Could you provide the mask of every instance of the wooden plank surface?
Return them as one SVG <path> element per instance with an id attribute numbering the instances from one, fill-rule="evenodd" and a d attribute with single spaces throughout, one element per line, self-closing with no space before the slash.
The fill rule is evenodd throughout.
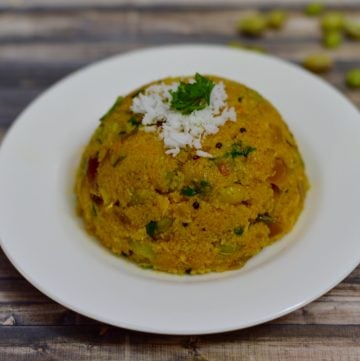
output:
<path id="1" fill-rule="evenodd" d="M 209 1 L 151 0 L 0 0 L 0 141 L 15 118 L 26 105 L 45 89 L 64 76 L 90 62 L 133 49 L 157 45 L 188 42 L 195 43 L 203 42 L 226 45 L 229 41 L 237 39 L 263 46 L 272 54 L 297 63 L 310 53 L 321 50 L 320 34 L 316 20 L 303 17 L 301 1 L 293 2 L 289 0 L 269 1 L 213 0 Z M 79 315 L 52 301 L 38 291 L 20 276 L 0 249 L 0 361 L 37 360 L 154 360 L 158 361 L 273 360 L 313 360 L 360 361 L 360 266 L 339 285 L 322 297 L 301 309 L 272 322 L 245 330 L 209 336 L 189 337 L 164 336 L 139 333 L 108 326 Z M 266 9 L 285 3 L 291 15 L 285 31 L 268 33 L 265 37 L 258 40 L 241 39 L 235 31 L 236 21 L 256 6 Z M 334 70 L 324 77 L 360 107 L 360 91 L 349 91 L 344 85 L 344 71 L 360 65 L 360 43 L 346 42 L 341 48 L 330 52 L 336 61 Z M 329 1 L 335 7 L 345 6 L 351 18 L 360 20 L 360 5 L 359 0 L 339 1 Z"/>
<path id="2" fill-rule="evenodd" d="M 138 9 L 147 8 L 159 8 L 163 7 L 170 8 L 176 6 L 177 8 L 200 7 L 206 8 L 213 7 L 219 8 L 228 7 L 269 7 L 280 6 L 295 7 L 299 8 L 310 2 L 309 0 L 257 0 L 0 0 L 0 9 L 13 10 L 26 10 L 35 9 L 38 11 L 49 8 L 59 9 L 64 8 L 78 9 L 91 7 L 102 8 L 134 8 Z M 341 5 L 343 7 L 354 6 L 358 6 L 358 0 L 325 0 L 328 7 Z"/>
<path id="3" fill-rule="evenodd" d="M 213 5 L 219 7 L 231 5 L 237 7 L 241 6 L 252 7 L 264 5 L 275 6 L 280 5 L 289 7 L 292 6 L 302 6 L 310 2 L 307 0 L 270 0 L 202 0 L 0 0 L 0 6 L 6 6 L 10 9 L 17 9 L 35 7 L 39 10 L 48 7 L 58 8 L 59 6 L 69 8 L 80 7 L 84 8 L 93 7 L 124 6 L 135 6 L 149 8 L 147 7 L 153 8 L 159 5 L 163 5 L 167 7 L 176 7 L 200 5 L 207 8 Z M 358 0 L 325 0 L 324 2 L 329 6 L 333 5 L 337 6 L 358 5 Z"/>

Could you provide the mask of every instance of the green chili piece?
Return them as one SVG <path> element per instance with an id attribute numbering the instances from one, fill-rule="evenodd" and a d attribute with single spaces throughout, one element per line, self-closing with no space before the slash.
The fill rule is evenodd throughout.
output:
<path id="1" fill-rule="evenodd" d="M 273 223 L 273 217 L 267 213 L 262 213 L 264 214 L 259 214 L 256 219 L 256 221 L 261 222 L 268 223 L 266 224 Z"/>

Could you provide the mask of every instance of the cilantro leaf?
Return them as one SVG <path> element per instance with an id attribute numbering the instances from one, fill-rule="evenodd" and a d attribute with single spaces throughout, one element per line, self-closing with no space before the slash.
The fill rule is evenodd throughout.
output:
<path id="1" fill-rule="evenodd" d="M 229 154 L 233 159 L 240 156 L 246 157 L 252 152 L 256 150 L 256 148 L 249 146 L 243 146 L 243 144 L 241 142 L 237 142 L 233 144 L 231 150 Z"/>
<path id="2" fill-rule="evenodd" d="M 194 111 L 203 109 L 210 104 L 210 96 L 215 84 L 214 82 L 196 72 L 194 83 L 188 83 L 180 82 L 180 83 L 176 91 L 171 91 L 172 98 L 170 106 L 173 109 L 181 112 L 182 114 L 187 115 Z"/>
<path id="3" fill-rule="evenodd" d="M 158 223 L 155 221 L 150 221 L 146 226 L 146 231 L 148 235 L 152 238 L 154 237 L 156 232 L 158 231 Z"/>
<path id="4" fill-rule="evenodd" d="M 199 193 L 198 192 L 194 187 L 189 186 L 187 187 L 182 188 L 180 193 L 184 196 L 191 197 L 192 197 Z"/>
<path id="5" fill-rule="evenodd" d="M 201 180 L 199 183 L 195 183 L 191 186 L 183 187 L 180 192 L 182 196 L 192 197 L 198 194 L 201 195 L 205 195 L 203 196 L 209 195 L 212 189 L 212 187 L 209 182 L 205 180 Z"/>
<path id="6" fill-rule="evenodd" d="M 139 127 L 141 124 L 141 120 L 138 120 L 136 117 L 132 116 L 129 120 L 128 122 L 133 126 L 135 127 Z"/>
<path id="7" fill-rule="evenodd" d="M 234 230 L 233 229 L 235 235 L 240 236 L 244 233 L 244 228 L 242 227 L 235 227 Z"/>

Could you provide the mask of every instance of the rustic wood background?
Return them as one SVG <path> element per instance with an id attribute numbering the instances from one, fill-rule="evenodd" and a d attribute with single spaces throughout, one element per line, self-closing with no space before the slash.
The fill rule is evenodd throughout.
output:
<path id="1" fill-rule="evenodd" d="M 320 35 L 316 21 L 302 16 L 303 1 L 280 0 L 276 1 L 202 0 L 102 0 L 0 0 L 0 139 L 22 109 L 46 88 L 65 75 L 89 63 L 107 56 L 137 48 L 163 44 L 207 42 L 217 44 L 226 44 L 232 40 L 240 39 L 234 28 L 237 19 L 256 6 L 263 10 L 270 9 L 279 4 L 289 10 L 291 17 L 285 29 L 280 32 L 270 32 L 262 39 L 250 42 L 262 45 L 271 53 L 294 62 L 300 62 L 306 54 L 321 50 Z M 108 326 L 81 316 L 51 301 L 21 277 L 0 250 L 0 361 L 65 360 L 134 360 L 174 361 L 257 360 L 263 361 L 280 360 L 307 361 L 311 360 L 360 361 L 360 267 L 329 293 L 305 307 L 287 316 L 263 325 L 234 332 L 209 336 L 189 337 L 164 336 L 139 333 Z M 344 71 L 360 64 L 360 43 L 347 42 L 339 49 L 331 52 L 336 62 L 334 71 L 324 77 L 360 107 L 360 91 L 348 91 L 343 84 Z M 351 17 L 360 20 L 360 0 L 334 1 L 327 2 L 333 7 L 346 10 Z"/>

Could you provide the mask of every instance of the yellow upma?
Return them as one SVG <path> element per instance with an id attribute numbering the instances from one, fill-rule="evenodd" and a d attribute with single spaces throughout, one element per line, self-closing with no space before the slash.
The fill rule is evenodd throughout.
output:
<path id="1" fill-rule="evenodd" d="M 292 229 L 303 207 L 308 184 L 302 159 L 293 136 L 275 108 L 257 92 L 237 82 L 212 76 L 207 77 L 214 82 L 223 82 L 227 93 L 227 106 L 235 109 L 236 119 L 219 127 L 218 132 L 202 138 L 202 150 L 212 157 L 200 157 L 194 147 L 182 147 L 176 156 L 166 153 L 164 142 L 157 131 L 145 131 L 141 115 L 132 111 L 133 99 L 144 91 L 148 85 L 118 100 L 102 119 L 83 154 L 76 181 L 77 206 L 88 231 L 95 236 L 116 255 L 121 255 L 144 267 L 177 274 L 197 274 L 215 271 L 224 271 L 242 267 L 248 259 Z M 171 84 L 180 78 L 167 78 L 155 84 Z M 185 83 L 190 79 L 182 78 Z"/>

